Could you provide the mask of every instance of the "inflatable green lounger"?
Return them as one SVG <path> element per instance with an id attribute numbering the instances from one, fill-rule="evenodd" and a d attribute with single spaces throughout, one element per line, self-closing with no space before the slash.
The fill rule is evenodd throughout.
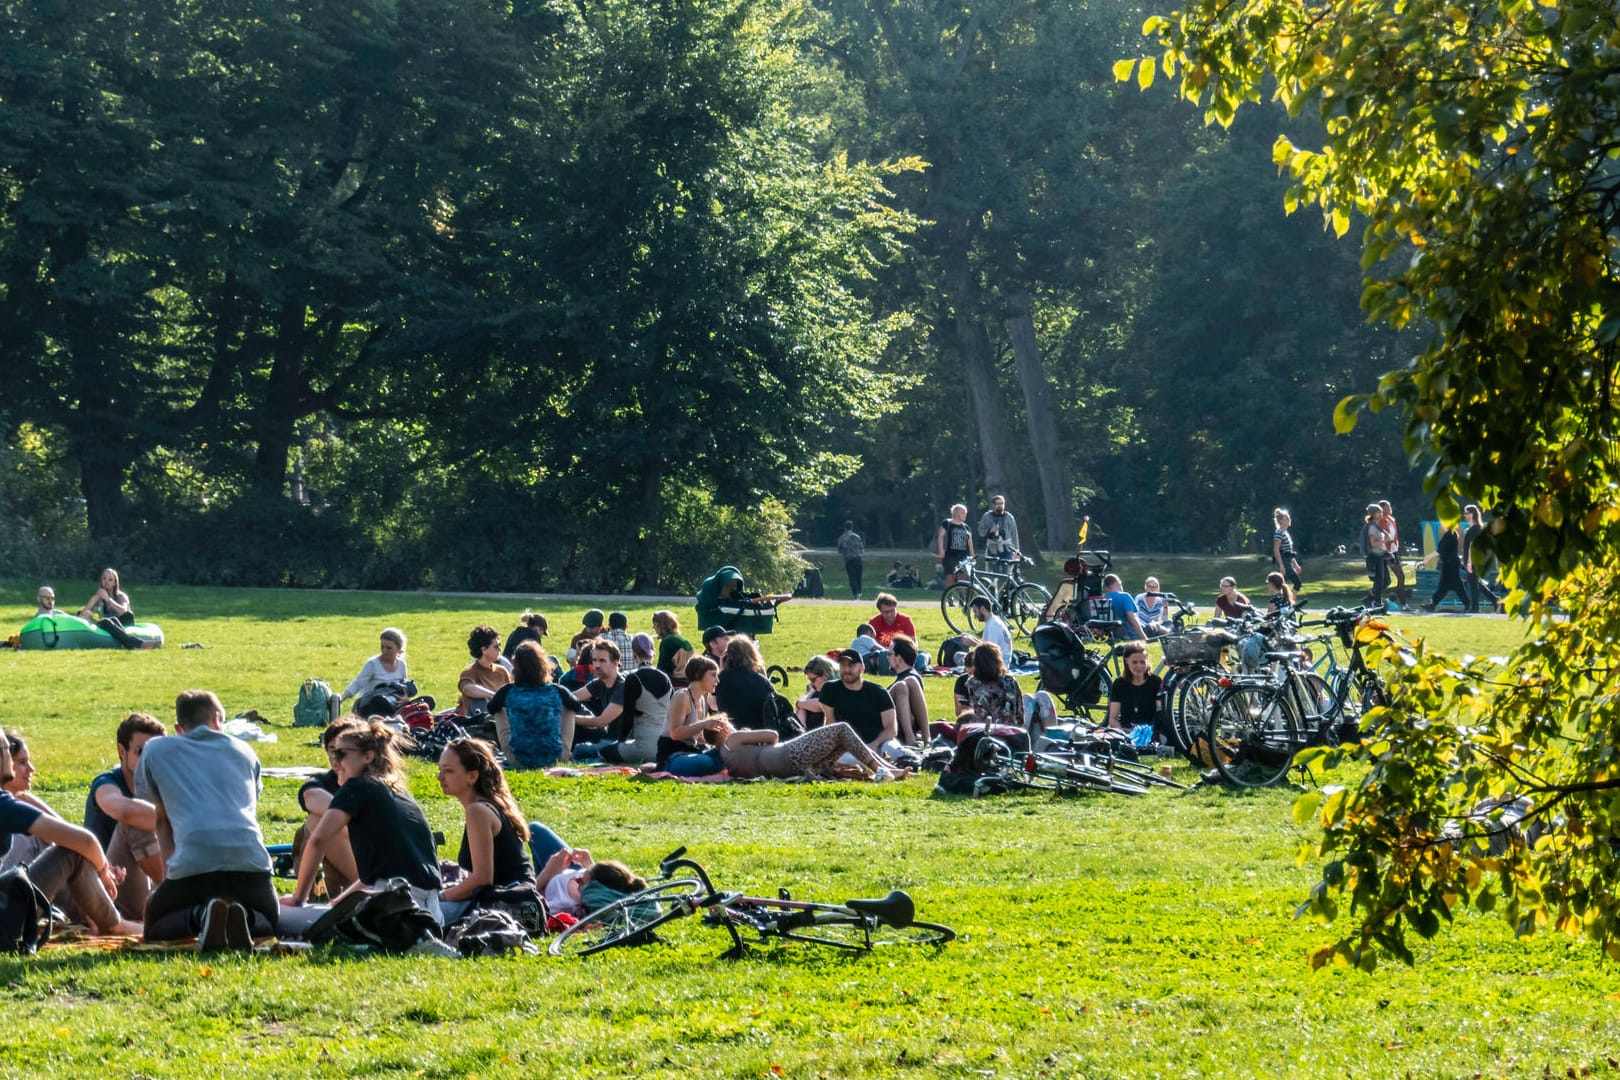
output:
<path id="1" fill-rule="evenodd" d="M 48 650 L 110 648 L 122 647 L 107 631 L 99 627 L 96 622 L 65 613 L 51 615 L 39 615 L 27 622 L 20 631 L 18 648 L 26 650 Z M 147 647 L 157 647 L 163 644 L 163 632 L 156 623 L 137 622 L 125 628 L 129 635 L 140 640 Z"/>

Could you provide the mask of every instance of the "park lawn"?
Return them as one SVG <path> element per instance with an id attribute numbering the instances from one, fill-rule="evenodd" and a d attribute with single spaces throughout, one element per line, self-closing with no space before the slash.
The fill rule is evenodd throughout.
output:
<path id="1" fill-rule="evenodd" d="M 929 777 L 893 784 L 684 786 L 608 778 L 555 779 L 518 774 L 513 787 L 526 812 L 578 844 L 649 871 L 668 850 L 686 844 L 724 888 L 792 888 L 796 897 L 840 900 L 905 887 L 917 898 L 920 917 L 953 925 L 962 937 L 938 951 L 830 958 L 806 947 L 769 950 L 738 963 L 716 960 L 723 942 L 693 922 L 669 930 L 666 945 L 577 961 L 531 958 L 467 961 L 316 956 L 251 960 L 70 950 L 0 963 L 0 1075 L 308 1074 L 701 1076 L 1526 1075 L 1603 1068 L 1620 1035 L 1613 1008 L 1620 981 L 1592 946 L 1552 936 L 1517 942 L 1499 921 L 1464 913 L 1440 940 L 1417 943 L 1418 967 L 1310 973 L 1305 956 L 1337 929 L 1291 918 L 1316 875 L 1294 859 L 1302 834 L 1288 814 L 1294 791 L 1154 793 L 1145 798 L 1012 796 L 978 801 L 932 797 Z M 165 625 L 170 647 L 148 653 L 0 653 L 0 719 L 27 734 L 40 772 L 35 789 L 69 815 L 76 814 L 91 776 L 111 761 L 111 728 L 134 707 L 168 718 L 175 692 L 194 685 L 218 690 L 230 711 L 257 708 L 280 740 L 257 748 L 266 764 L 320 764 L 309 730 L 286 727 L 300 679 L 317 674 L 342 686 L 390 623 L 407 630 L 412 674 L 447 701 L 469 627 L 482 620 L 509 630 L 524 600 L 399 594 L 149 588 L 135 594 L 143 614 Z M 849 640 L 852 606 L 794 604 L 766 645 L 767 659 L 789 663 Z M 1507 653 L 1524 629 L 1499 619 L 1429 618 L 1397 622 L 1459 652 Z M 270 779 L 260 814 L 269 841 L 287 840 L 296 822 L 295 782 Z M 424 762 L 412 764 L 412 785 L 433 824 L 455 839 L 460 817 Z M 587 603 L 533 598 L 562 637 Z M 942 635 L 939 610 L 910 605 L 926 643 Z M 0 590 L 21 623 L 32 582 Z M 931 680 L 930 700 L 943 705 L 950 682 Z M 638 627 L 652 608 L 625 606 Z"/>

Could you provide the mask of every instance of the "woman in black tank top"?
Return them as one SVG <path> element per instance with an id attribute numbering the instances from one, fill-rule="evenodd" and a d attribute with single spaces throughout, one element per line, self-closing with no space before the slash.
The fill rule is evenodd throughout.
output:
<path id="1" fill-rule="evenodd" d="M 464 915 L 487 889 L 522 883 L 534 884 L 535 877 L 526 846 L 528 825 L 508 787 L 491 745 L 479 739 L 457 739 L 449 743 L 441 756 L 438 773 L 442 791 L 463 803 L 465 826 L 457 860 L 464 873 L 460 879 L 440 893 L 446 926 Z"/>

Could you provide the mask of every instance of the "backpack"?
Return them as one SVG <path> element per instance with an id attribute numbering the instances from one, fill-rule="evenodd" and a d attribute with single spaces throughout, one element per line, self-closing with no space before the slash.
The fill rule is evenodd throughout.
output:
<path id="1" fill-rule="evenodd" d="M 776 731 L 784 742 L 804 733 L 804 729 L 797 716 L 794 704 L 781 693 L 774 693 L 766 701 L 763 708 L 762 725 L 764 729 Z"/>
<path id="2" fill-rule="evenodd" d="M 322 916 L 308 931 L 307 938 L 313 944 L 343 944 L 369 947 L 380 951 L 401 953 L 408 951 L 425 937 L 437 934 L 439 926 L 433 915 L 417 905 L 405 880 L 396 877 L 382 891 L 358 891 L 351 893 Z"/>
<path id="3" fill-rule="evenodd" d="M 293 708 L 294 726 L 324 727 L 341 714 L 341 697 L 333 692 L 330 686 L 321 679 L 306 679 L 300 689 L 297 701 Z"/>
<path id="4" fill-rule="evenodd" d="M 1000 762 L 1012 753 L 1006 745 L 994 737 L 980 732 L 974 732 L 964 737 L 953 752 L 950 762 L 939 775 L 936 787 L 936 793 L 975 796 L 1006 793 L 1010 787 L 999 773 Z"/>
<path id="5" fill-rule="evenodd" d="M 509 913 L 496 909 L 477 909 L 446 931 L 446 943 L 456 948 L 465 956 L 495 956 L 510 952 L 538 955 L 539 950 L 524 927 Z"/>
<path id="6" fill-rule="evenodd" d="M 48 941 L 53 929 L 52 910 L 47 898 L 28 876 L 24 868 L 15 867 L 0 874 L 0 951 L 26 955 L 34 953 Z"/>

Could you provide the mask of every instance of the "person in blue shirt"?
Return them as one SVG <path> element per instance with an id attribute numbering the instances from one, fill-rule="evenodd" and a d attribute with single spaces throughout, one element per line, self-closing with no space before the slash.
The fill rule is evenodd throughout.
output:
<path id="1" fill-rule="evenodd" d="M 1115 640 L 1145 640 L 1146 636 L 1135 601 L 1124 590 L 1121 580 L 1117 574 L 1110 573 L 1103 578 L 1103 591 L 1113 611 L 1117 624 L 1113 632 Z"/>
<path id="2" fill-rule="evenodd" d="M 142 924 L 123 919 L 114 904 L 121 876 L 107 859 L 95 834 L 44 811 L 5 790 L 0 790 L 0 857 L 10 850 L 14 836 L 27 835 L 51 845 L 25 867 L 31 881 L 49 898 L 66 889 L 96 932 L 109 935 L 140 935 Z M 9 735 L 0 738 L 0 785 L 11 783 L 16 775 L 11 746 L 21 742 Z"/>

